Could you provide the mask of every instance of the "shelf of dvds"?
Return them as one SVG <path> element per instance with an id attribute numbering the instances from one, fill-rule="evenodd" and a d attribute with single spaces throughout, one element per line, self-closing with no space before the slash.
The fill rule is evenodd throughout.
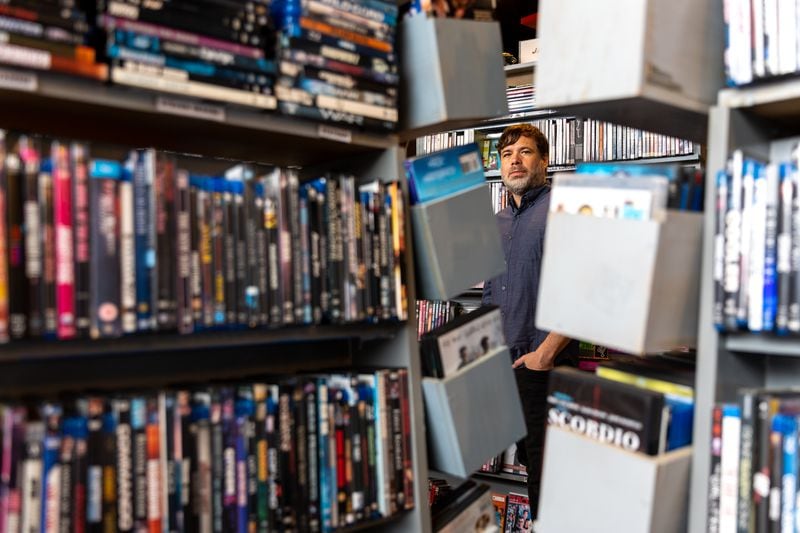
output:
<path id="1" fill-rule="evenodd" d="M 694 154 L 664 157 L 607 161 L 608 164 L 649 164 L 655 165 L 662 164 L 696 164 L 700 163 L 700 155 L 696 153 Z M 576 170 L 576 165 L 563 165 L 561 166 L 554 166 L 548 167 L 547 172 L 552 175 L 561 172 L 571 172 Z M 499 170 L 488 170 L 484 173 L 488 181 L 498 181 L 501 175 Z"/>
<path id="2" fill-rule="evenodd" d="M 548 167 L 547 172 L 550 175 L 555 174 L 561 172 L 568 172 L 575 171 L 577 167 L 574 165 L 564 165 L 558 166 Z M 499 179 L 501 176 L 500 170 L 488 170 L 484 172 L 484 174 L 488 181 L 500 181 Z"/>
<path id="3" fill-rule="evenodd" d="M 557 110 L 549 109 L 536 109 L 536 110 L 518 113 L 481 121 L 480 123 L 472 125 L 471 129 L 478 130 L 494 129 L 521 122 L 556 115 L 563 116 Z"/>
<path id="4" fill-rule="evenodd" d="M 514 86 L 531 84 L 535 83 L 536 67 L 536 62 L 529 62 L 527 63 L 522 63 L 509 65 L 505 65 L 504 69 L 506 76 L 506 82 L 509 87 Z"/>
<path id="5" fill-rule="evenodd" d="M 169 96 L 154 92 L 118 86 L 105 85 L 99 82 L 47 72 L 29 72 L 1 68 L 0 73 L 0 104 L 3 108 L 3 126 L 10 129 L 110 143 L 138 146 L 156 146 L 168 150 L 250 161 L 263 159 L 267 146 L 270 163 L 282 165 L 311 165 L 343 159 L 373 150 L 397 146 L 397 135 L 372 133 L 312 122 L 231 104 L 209 103 L 193 98 Z M 14 80 L 25 79 L 29 82 L 4 83 L 12 75 Z M 313 142 L 313 150 L 309 148 L 309 142 Z"/>
<path id="6" fill-rule="evenodd" d="M 403 486 L 399 494 L 396 486 L 389 489 L 384 485 L 376 490 L 387 493 L 386 498 L 395 498 L 399 512 L 391 517 L 337 529 L 346 532 L 368 530 L 393 532 L 410 531 L 429 533 L 432 529 L 429 511 L 425 501 L 428 470 L 425 437 L 425 423 L 421 392 L 421 376 L 420 363 L 413 324 L 407 320 L 374 324 L 353 324 L 287 327 L 279 329 L 208 331 L 185 335 L 179 335 L 171 333 L 133 335 L 119 338 L 93 341 L 86 340 L 66 341 L 33 341 L 21 340 L 0 346 L 0 386 L 4 401 L 36 401 L 59 397 L 72 398 L 100 391 L 106 397 L 110 398 L 119 391 L 144 390 L 152 391 L 160 387 L 179 385 L 199 389 L 208 389 L 221 382 L 230 385 L 232 380 L 250 379 L 283 374 L 293 375 L 299 372 L 319 372 L 336 370 L 355 373 L 361 369 L 378 367 L 407 370 L 400 378 L 395 374 L 393 385 L 399 391 L 406 390 L 407 394 L 400 393 L 392 399 L 401 404 L 393 413 L 395 425 L 401 424 L 403 428 L 395 427 L 393 435 L 403 450 L 403 472 L 379 473 L 367 482 L 374 485 L 375 477 L 390 476 L 391 480 Z M 168 95 L 143 88 L 136 88 L 105 84 L 44 71 L 31 71 L 4 66 L 0 71 L 0 106 L 4 107 L 0 121 L 0 128 L 27 134 L 94 142 L 97 150 L 91 154 L 96 158 L 101 157 L 101 149 L 98 145 L 116 145 L 128 147 L 153 147 L 157 149 L 184 153 L 188 155 L 198 154 L 235 161 L 230 166 L 242 162 L 256 162 L 287 167 L 302 167 L 301 176 L 311 178 L 306 173 L 321 171 L 338 171 L 356 174 L 354 195 L 359 195 L 358 185 L 374 186 L 376 177 L 388 181 L 401 183 L 399 189 L 395 189 L 391 198 L 387 195 L 383 200 L 385 207 L 395 206 L 398 196 L 409 197 L 402 176 L 402 157 L 400 152 L 398 135 L 394 133 L 374 133 L 360 129 L 355 126 L 343 126 L 338 123 L 320 123 L 264 111 L 236 104 L 212 102 L 179 94 Z M 118 250 L 124 247 L 130 252 L 129 242 L 134 239 L 133 216 L 125 218 L 114 208 L 124 204 L 119 199 L 123 193 L 123 186 L 127 200 L 134 196 L 131 190 L 134 186 L 121 183 L 134 183 L 122 172 L 118 172 L 116 176 L 92 175 L 94 189 L 112 190 L 103 199 L 103 212 L 99 208 L 100 202 L 93 202 L 98 198 L 92 197 L 90 206 L 85 210 L 101 218 L 100 225 L 93 217 L 92 228 L 102 227 L 109 228 L 107 234 L 102 236 L 109 248 Z M 245 247 L 241 242 L 251 243 L 250 236 L 235 235 L 231 227 L 248 232 L 250 228 L 242 228 L 242 219 L 237 217 L 246 215 L 232 207 L 228 210 L 217 204 L 217 211 L 212 213 L 215 221 L 201 228 L 196 228 L 198 233 L 211 233 L 208 227 L 216 225 L 216 246 L 214 251 L 206 253 L 206 248 L 197 254 L 205 257 L 199 262 L 207 262 L 206 256 L 213 255 L 225 264 L 226 275 L 236 269 L 233 275 L 239 276 L 241 268 L 232 267 L 231 263 L 241 264 L 240 248 Z M 279 256 L 281 262 L 281 292 L 289 289 L 283 284 L 289 278 L 296 282 L 291 284 L 295 292 L 299 285 L 297 265 L 297 253 L 301 254 L 302 259 L 310 261 L 311 252 L 292 238 L 307 230 L 307 225 L 293 235 L 286 226 L 300 221 L 304 200 L 294 197 L 289 199 L 291 214 L 287 214 L 277 223 L 281 228 L 279 249 L 269 259 Z M 396 296 L 397 308 L 413 308 L 409 303 L 415 299 L 413 248 L 410 237 L 405 239 L 406 252 L 403 264 L 394 263 L 394 278 L 408 291 Z M 403 228 L 394 233 L 389 230 L 389 248 L 395 242 L 411 234 L 410 222 L 406 210 L 404 216 L 400 210 L 374 216 L 381 219 L 379 223 L 394 228 Z M 114 257 L 108 257 L 108 263 L 97 263 L 93 257 L 85 262 L 92 261 L 95 274 L 91 285 L 92 297 L 99 298 L 96 285 L 100 284 L 96 278 L 102 278 L 110 287 L 108 292 L 113 293 L 116 279 L 105 275 L 106 271 L 99 267 L 114 265 Z M 52 211 L 63 212 L 70 201 L 78 202 L 78 192 L 72 200 L 64 193 L 69 189 L 62 184 L 60 191 L 65 195 L 58 198 L 58 205 L 51 211 L 48 204 L 42 202 L 41 207 L 32 217 L 38 220 L 51 215 Z M 294 436 L 289 436 L 293 453 L 297 451 L 297 463 L 286 465 L 298 478 L 311 477 L 300 462 L 305 444 L 310 448 L 313 442 L 297 443 Z M 295 490 L 294 499 L 306 502 L 306 508 L 312 507 L 310 494 L 303 494 L 294 483 L 303 481 L 291 479 L 292 475 L 281 473 Z M 358 210 L 350 204 L 344 206 L 331 202 L 322 216 L 341 217 L 345 209 Z M 113 297 L 108 298 L 113 302 L 101 302 L 104 313 L 110 322 L 120 316 Z M 14 409 L 13 404 L 0 404 L 0 410 L 4 429 L 11 418 L 10 412 Z M 140 225 L 138 215 L 148 209 L 146 218 L 153 214 L 145 225 L 156 218 L 157 208 L 137 207 L 136 227 Z M 212 448 L 207 455 L 213 455 L 215 464 L 221 465 L 224 457 L 229 460 L 227 452 Z M 41 262 L 71 263 L 63 257 L 50 252 Z M 215 506 L 213 512 L 208 509 L 208 516 L 214 515 L 216 529 L 222 527 L 221 511 Z M 267 212 L 268 208 L 264 206 L 264 227 L 275 222 L 276 215 Z M 214 286 L 232 281 L 230 275 L 221 281 L 221 266 L 214 276 Z M 297 411 L 287 413 L 289 417 L 303 419 L 304 405 L 292 407 Z M 25 172 L 37 176 L 48 173 L 44 170 L 39 172 L 39 162 L 37 158 L 35 173 L 30 171 L 29 161 L 25 161 Z M 156 192 L 148 188 L 146 194 L 153 193 L 149 198 L 159 199 L 170 194 L 161 189 Z M 8 206 L 4 182 L 0 190 L 0 209 Z M 285 439 L 285 433 L 300 432 L 299 423 L 286 429 L 281 425 L 281 437 Z M 30 227 L 27 233 L 48 244 L 45 231 L 40 235 Z M 240 486 L 245 483 L 241 478 L 241 471 L 237 468 L 237 478 L 233 484 L 226 477 L 225 484 Z M 39 312 L 38 308 L 23 311 L 23 319 L 27 321 Z M 464 52 L 462 48 L 451 46 L 452 50 L 441 49 L 438 53 L 458 54 Z M 117 260 L 116 266 L 130 267 L 130 255 Z M 185 17 L 190 14 L 178 7 L 178 12 L 170 12 L 169 17 Z M 225 439 L 243 437 L 237 426 L 237 436 L 233 438 L 233 431 L 225 429 Z M 499 61 L 499 54 L 487 47 L 483 53 Z M 145 252 L 136 258 L 141 263 L 151 262 L 149 254 Z M 216 501 L 222 489 L 215 488 L 207 494 Z M 111 163 L 105 162 L 109 168 L 119 162 L 123 156 L 113 155 Z M 165 186 L 163 174 L 153 179 L 157 183 L 154 187 Z M 357 499 L 355 488 L 350 487 L 346 499 Z M 222 191 L 217 187 L 221 183 L 214 182 L 214 192 L 224 196 L 230 190 Z M 274 241 L 263 241 L 264 248 L 271 244 L 270 253 L 277 247 Z M 311 437 L 312 426 L 310 422 L 301 430 Z M 213 474 L 215 487 L 223 484 L 218 474 Z M 279 185 L 278 195 L 288 196 L 286 188 Z M 194 205 L 194 214 L 207 204 L 199 202 Z M 353 417 L 350 424 L 359 424 L 366 433 L 366 426 Z M 39 190 L 39 181 L 34 188 L 26 182 L 26 191 Z M 402 497 L 413 493 L 413 502 L 401 501 Z M 156 173 L 154 164 L 140 174 Z M 185 218 L 175 222 L 176 226 L 183 224 L 183 230 L 188 224 Z M 61 168 L 53 171 L 54 175 L 59 171 L 72 177 L 72 173 Z M 341 407 L 331 406 L 331 413 L 341 413 Z M 104 504 L 106 509 L 111 508 L 116 512 L 116 503 Z M 243 466 L 246 475 L 255 475 L 249 467 Z M 117 2 L 115 8 L 125 10 L 124 2 Z M 353 517 L 342 517 L 340 523 L 353 521 Z M 161 210 L 161 223 L 170 216 Z M 62 232 L 54 231 L 59 236 L 63 235 L 63 226 L 71 227 L 62 220 Z M 13 439 L 4 431 L 5 436 L 8 447 Z M 227 242 L 223 243 L 222 230 L 227 231 Z M 331 420 L 330 427 L 331 435 L 335 430 L 335 422 Z M 148 494 L 148 500 L 156 500 L 160 496 Z M 385 17 L 396 19 L 396 15 L 390 11 Z M 20 197 L 13 195 L 15 207 L 20 207 L 17 201 Z M 33 250 L 39 250 L 35 244 L 25 243 Z M 160 421 L 165 426 L 170 423 L 164 416 Z M 237 200 L 228 198 L 228 205 L 233 206 Z M 132 277 L 128 271 L 124 277 L 129 283 Z M 208 50 L 219 52 L 213 45 L 208 45 Z M 172 236 L 165 238 L 163 231 L 160 238 L 168 242 Z M 176 434 L 165 430 L 168 439 Z M 227 219 L 226 223 L 216 222 L 216 218 Z M 208 209 L 201 216 L 212 217 Z M 329 226 L 335 226 L 335 222 L 325 219 Z M 162 440 L 161 445 L 166 449 L 171 447 Z M 357 252 L 354 245 L 352 254 L 363 253 L 362 249 Z M 20 154 L 14 153 L 10 159 L 14 161 Z M 323 502 L 321 494 L 316 494 L 319 503 Z M 431 58 L 430 50 L 425 49 L 426 57 Z M 30 199 L 25 197 L 25 206 L 29 207 Z M 475 40 L 472 34 L 465 32 L 470 40 Z M 236 496 L 241 500 L 245 495 L 237 492 Z M 93 239 L 92 252 L 98 247 Z M 115 459 L 113 451 L 109 460 L 114 463 Z M 265 192 L 264 205 L 274 198 L 267 199 Z M 5 449 L 0 451 L 6 457 L 9 451 Z M 446 61 L 446 66 L 453 65 L 455 61 Z M 103 408 L 111 409 L 110 400 Z M 350 253 L 346 251 L 340 254 L 346 258 Z M 312 460 L 306 456 L 311 471 Z M 192 192 L 201 195 L 197 186 Z M 377 445 L 375 452 L 380 453 L 381 445 Z M 179 242 L 176 247 L 185 246 L 185 242 Z M 346 437 L 349 447 L 352 435 Z M 192 457 L 193 464 L 198 465 L 199 461 Z M 41 181 L 49 183 L 49 175 Z M 148 259 L 142 262 L 141 255 L 145 255 Z M 177 265 L 184 269 L 192 268 L 184 265 Z M 271 265 L 270 272 L 275 273 L 275 267 Z M 128 209 L 125 214 L 130 216 L 132 209 Z M 301 521 L 298 528 L 306 529 Z M 4 253 L 12 253 L 9 246 Z M 114 474 L 115 470 L 113 466 L 108 470 Z M 290 506 L 292 502 L 278 502 Z M 405 452 L 410 449 L 410 460 Z M 333 394 L 334 389 L 329 387 L 328 392 Z M 165 518 L 163 527 L 169 527 Z M 420 67 L 412 62 L 411 68 Z M 302 237 L 309 237 L 309 233 L 303 233 Z M 182 168 L 193 173 L 194 169 Z M 263 102 L 270 98 L 260 97 Z M 2 278 L 0 282 L 5 283 L 7 278 Z M 6 47 L 4 51 L 8 54 L 10 49 Z M 305 395 L 303 401 L 310 403 Z M 391 219 L 392 223 L 387 224 L 387 218 Z M 103 515 L 103 520 L 112 520 Z M 286 260 L 288 255 L 294 262 Z M 43 185 L 42 190 L 50 193 Z M 294 396 L 289 402 L 297 401 Z M 354 227 L 356 219 L 351 218 Z M 0 229 L 7 227 L 0 223 Z M 234 518 L 234 525 L 240 519 Z M 103 185 L 95 185 L 103 180 Z M 49 286 L 41 292 L 49 291 Z M 362 444 L 368 446 L 364 438 Z M 352 482 L 357 484 L 364 479 Z M 97 270 L 104 274 L 98 276 Z M 287 414 L 283 411 L 281 419 Z M 413 76 L 420 79 L 425 76 Z M 178 235 L 187 235 L 188 231 Z M 379 415 L 385 418 L 385 412 Z M 344 503 L 339 493 L 340 502 Z M 310 508 L 307 515 L 312 515 Z M 224 525 L 229 528 L 230 522 Z M 321 415 L 319 427 L 321 431 Z M 244 446 L 252 446 L 249 442 Z M 269 282 L 272 288 L 272 278 Z M 224 512 L 231 512 L 226 508 Z M 300 204 L 291 204 L 296 201 Z M 236 277 L 237 282 L 242 280 Z"/>
<path id="7" fill-rule="evenodd" d="M 408 321 L 391 323 L 334 325 L 239 331 L 211 331 L 186 335 L 168 334 L 145 334 L 99 341 L 20 341 L 0 346 L 0 388 L 6 398 L 50 397 L 95 391 L 151 389 L 179 384 L 199 385 L 256 376 L 378 367 L 407 369 L 409 378 L 409 429 L 413 461 L 414 508 L 378 522 L 357 525 L 347 531 L 373 530 L 430 532 L 430 515 L 424 500 L 427 471 L 424 423 L 416 333 Z M 220 106 L 190 100 L 203 117 L 179 116 L 165 110 L 157 94 L 117 87 L 112 87 L 46 73 L 35 73 L 32 85 L 12 88 L 0 82 L 0 104 L 5 108 L 0 128 L 128 146 L 146 146 L 238 160 L 254 160 L 313 168 L 335 168 L 392 181 L 400 180 L 402 163 L 397 136 L 370 134 L 263 113 L 230 105 Z M 414 300 L 413 252 L 409 241 L 406 267 L 409 302 Z M 410 235 L 409 221 L 405 219 L 405 235 Z"/>
<path id="8" fill-rule="evenodd" d="M 707 223 L 704 229 L 703 262 L 701 277 L 696 404 L 694 432 L 695 452 L 693 456 L 690 499 L 691 503 L 689 531 L 695 533 L 706 531 L 708 517 L 713 510 L 708 501 L 712 455 L 712 408 L 719 402 L 738 402 L 740 389 L 747 387 L 772 388 L 794 386 L 800 374 L 800 339 L 791 336 L 781 337 L 766 333 L 733 332 L 721 334 L 714 326 L 715 293 L 714 260 L 717 227 L 715 223 Z M 800 115 L 800 84 L 796 78 L 758 86 L 721 90 L 718 97 L 718 105 L 712 108 L 709 116 L 708 175 L 713 177 L 727 166 L 729 155 L 740 148 L 750 155 L 774 162 L 786 160 L 795 136 L 800 135 L 797 119 Z M 712 217 L 716 215 L 718 189 L 716 180 L 710 178 L 706 183 L 705 211 Z"/>

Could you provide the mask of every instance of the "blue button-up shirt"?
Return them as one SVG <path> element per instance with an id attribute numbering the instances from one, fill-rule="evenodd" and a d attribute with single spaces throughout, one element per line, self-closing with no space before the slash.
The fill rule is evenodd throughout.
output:
<path id="1" fill-rule="evenodd" d="M 514 359 L 526 353 L 535 351 L 547 336 L 549 332 L 535 328 L 536 312 L 546 225 L 550 198 L 550 186 L 546 184 L 524 194 L 518 207 L 512 197 L 508 206 L 497 214 L 498 227 L 501 235 L 506 265 L 505 273 L 491 280 L 487 280 L 484 285 L 482 303 L 498 305 L 501 310 L 506 341 Z M 558 364 L 577 352 L 575 343 L 571 343 L 556 359 Z"/>

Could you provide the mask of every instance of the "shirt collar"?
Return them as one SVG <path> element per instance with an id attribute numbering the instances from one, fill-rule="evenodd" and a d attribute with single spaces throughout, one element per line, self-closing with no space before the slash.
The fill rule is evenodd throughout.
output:
<path id="1" fill-rule="evenodd" d="M 517 206 L 513 195 L 509 195 L 509 204 L 514 215 L 525 210 L 529 207 L 534 204 L 537 199 L 550 189 L 549 184 L 545 183 L 545 184 L 531 189 L 524 193 L 521 199 L 520 206 Z"/>

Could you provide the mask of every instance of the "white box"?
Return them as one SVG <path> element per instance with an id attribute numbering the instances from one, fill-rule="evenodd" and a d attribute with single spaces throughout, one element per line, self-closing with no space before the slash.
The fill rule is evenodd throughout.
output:
<path id="1" fill-rule="evenodd" d="M 696 344 L 699 302 L 699 285 L 703 215 L 669 210 L 665 222 L 597 218 L 591 216 L 551 213 L 548 220 L 537 310 L 537 327 L 571 337 L 635 354 L 653 353 Z"/>
<path id="2" fill-rule="evenodd" d="M 495 277 L 505 271 L 505 264 L 498 226 L 491 208 L 491 192 L 489 186 L 484 183 L 475 187 L 441 198 L 411 207 L 417 282 L 417 295 L 418 299 L 443 300 L 452 299 L 481 281 Z"/>
<path id="3" fill-rule="evenodd" d="M 717 91 L 724 86 L 723 63 L 723 29 L 722 2 L 715 0 L 542 0 L 539 12 L 539 36 L 543 50 L 537 66 L 537 105 L 541 108 L 550 108 L 700 142 L 706 142 L 708 108 L 716 101 Z"/>
<path id="4" fill-rule="evenodd" d="M 539 55 L 539 39 L 531 39 L 527 40 L 519 41 L 519 63 L 534 63 L 538 61 Z"/>
<path id="5" fill-rule="evenodd" d="M 526 435 L 526 428 L 508 347 L 502 347 L 472 362 L 452 375 L 442 379 L 426 377 L 422 381 L 427 422 L 429 465 L 431 469 L 466 478 L 479 469 L 486 461 Z"/>
<path id="6" fill-rule="evenodd" d="M 403 19 L 400 30 L 401 85 L 400 98 L 400 125 L 404 138 L 418 137 L 428 131 L 443 131 L 457 129 L 459 125 L 471 125 L 480 120 L 508 115 L 499 23 L 445 18 L 429 18 L 422 15 Z"/>
<path id="7" fill-rule="evenodd" d="M 626 533 L 677 533 L 685 531 L 688 506 L 688 487 L 692 448 L 688 446 L 659 456 L 651 456 L 630 452 L 554 426 L 548 426 L 546 434 L 541 492 L 536 531 L 540 533 L 594 533 L 603 532 Z M 579 503 L 580 512 L 569 512 Z"/>

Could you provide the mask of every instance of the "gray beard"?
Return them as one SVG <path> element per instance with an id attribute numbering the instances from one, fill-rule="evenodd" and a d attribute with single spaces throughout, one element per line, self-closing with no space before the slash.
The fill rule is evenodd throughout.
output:
<path id="1" fill-rule="evenodd" d="M 520 183 L 513 185 L 509 183 L 504 180 L 504 184 L 506 188 L 509 193 L 517 196 L 521 196 L 531 188 L 529 185 L 530 181 L 526 183 Z"/>
<path id="2" fill-rule="evenodd" d="M 530 176 L 524 180 L 516 180 L 512 183 L 508 180 L 504 179 L 502 180 L 508 192 L 514 195 L 521 196 L 530 190 L 545 183 L 546 179 L 535 176 Z"/>

